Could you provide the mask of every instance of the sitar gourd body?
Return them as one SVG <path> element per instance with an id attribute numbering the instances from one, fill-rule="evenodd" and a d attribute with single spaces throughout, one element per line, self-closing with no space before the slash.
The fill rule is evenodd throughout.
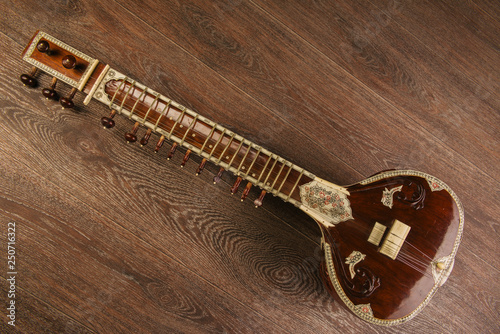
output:
<path id="1" fill-rule="evenodd" d="M 185 107 L 43 32 L 37 32 L 23 52 L 23 59 L 34 66 L 30 74 L 23 74 L 20 80 L 27 86 L 36 86 L 35 72 L 39 69 L 54 76 L 51 86 L 42 91 L 47 98 L 58 99 L 54 89 L 58 80 L 74 87 L 69 96 L 59 99 L 64 108 L 73 107 L 72 99 L 78 90 L 87 94 L 84 105 L 93 98 L 109 106 L 111 113 L 100 120 L 104 128 L 113 128 L 116 114 L 124 116 L 135 122 L 131 130 L 124 135 L 128 142 L 138 141 L 139 129 L 147 128 L 140 141 L 141 145 L 147 145 L 153 132 L 160 137 L 152 146 L 157 153 L 166 142 L 172 143 L 168 156 L 172 156 L 178 147 L 185 150 L 182 166 L 193 153 L 203 158 L 196 172 L 200 174 L 208 161 L 221 167 L 213 182 L 218 182 L 223 171 L 229 171 L 237 177 L 230 192 L 237 193 L 241 181 L 248 181 L 240 199 L 247 197 L 252 186 L 260 187 L 261 195 L 253 201 L 256 207 L 260 206 L 266 193 L 270 193 L 296 206 L 315 219 L 321 229 L 324 258 L 321 265 L 321 276 L 329 291 L 340 300 L 355 314 L 366 321 L 380 325 L 392 325 L 401 323 L 414 317 L 426 304 L 450 274 L 463 231 L 463 209 L 455 193 L 444 183 L 431 175 L 411 170 L 393 170 L 382 172 L 351 186 L 342 187 L 321 179 L 304 169 Z"/>

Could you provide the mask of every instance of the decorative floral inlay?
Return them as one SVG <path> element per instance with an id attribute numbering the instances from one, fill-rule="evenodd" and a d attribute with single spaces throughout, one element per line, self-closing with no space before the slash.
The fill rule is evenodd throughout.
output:
<path id="1" fill-rule="evenodd" d="M 306 207 L 323 215 L 328 217 L 330 221 L 334 224 L 351 219 L 353 218 L 349 200 L 345 194 L 333 188 L 327 186 L 316 181 L 313 181 L 300 187 L 300 194 L 302 202 Z"/>
<path id="2" fill-rule="evenodd" d="M 358 304 L 360 305 L 355 305 L 355 310 L 364 314 L 368 315 L 373 316 L 373 312 L 371 308 L 370 304 Z"/>
<path id="3" fill-rule="evenodd" d="M 439 191 L 444 189 L 443 185 L 435 179 L 427 179 L 429 186 L 432 191 Z"/>
<path id="4" fill-rule="evenodd" d="M 398 192 L 402 190 L 403 185 L 400 185 L 402 186 L 395 187 L 389 190 L 386 187 L 384 191 L 383 190 L 383 195 L 381 201 L 383 204 L 384 205 L 392 209 L 393 203 L 393 196 L 395 192 Z"/>
<path id="5" fill-rule="evenodd" d="M 358 263 L 365 259 L 366 255 L 358 251 L 353 251 L 346 259 L 345 264 L 348 264 L 349 266 L 349 270 L 351 275 L 351 279 L 353 279 L 355 277 L 356 273 L 354 269 L 354 266 Z"/>

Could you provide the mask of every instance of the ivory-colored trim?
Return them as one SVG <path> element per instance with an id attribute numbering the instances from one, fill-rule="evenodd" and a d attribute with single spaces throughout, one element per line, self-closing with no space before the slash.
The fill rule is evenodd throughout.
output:
<path id="1" fill-rule="evenodd" d="M 84 102 L 83 100 L 84 105 L 88 105 L 90 102 L 94 94 L 98 88 L 103 79 L 107 73 L 110 67 L 109 65 L 106 65 L 102 72 L 100 74 L 96 81 L 91 90 L 84 100 Z"/>

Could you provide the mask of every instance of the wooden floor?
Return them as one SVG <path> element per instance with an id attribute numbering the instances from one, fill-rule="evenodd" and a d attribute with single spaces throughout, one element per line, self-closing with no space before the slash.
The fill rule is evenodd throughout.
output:
<path id="1" fill-rule="evenodd" d="M 0 69 L 0 190 L 2 310 L 0 332 L 43 333 L 500 333 L 499 235 L 500 193 L 500 4 L 491 0 L 428 1 L 224 1 L 11 1 L 0 1 L 0 38 L 2 65 Z M 35 31 L 41 29 L 211 119 L 226 126 L 318 175 L 338 184 L 351 184 L 384 169 L 409 168 L 432 174 L 446 182 L 458 194 L 465 208 L 465 231 L 451 277 L 419 315 L 401 326 L 384 328 L 363 322 L 330 297 L 319 278 L 320 233 L 314 221 L 292 206 L 268 196 L 259 210 L 252 205 L 259 192 L 255 188 L 244 203 L 228 192 L 235 178 L 226 174 L 218 185 L 211 184 L 218 167 L 211 165 L 197 178 L 194 174 L 200 159 L 194 156 L 184 169 L 179 167 L 183 152 L 166 162 L 167 145 L 156 155 L 150 146 L 126 145 L 122 135 L 132 127 L 130 120 L 119 118 L 113 130 L 103 130 L 98 120 L 110 110 L 95 101 L 83 107 L 83 93 L 75 97 L 76 109 L 63 111 L 58 104 L 44 99 L 39 90 L 23 87 L 17 77 L 30 68 L 19 56 Z M 7 223 L 16 223 L 16 327 L 8 325 Z M 50 76 L 39 74 L 40 87 L 49 86 Z M 61 83 L 57 90 L 64 96 L 70 89 Z"/>

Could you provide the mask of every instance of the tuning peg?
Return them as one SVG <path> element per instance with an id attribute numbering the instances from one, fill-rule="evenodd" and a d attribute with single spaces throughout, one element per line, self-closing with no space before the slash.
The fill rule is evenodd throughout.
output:
<path id="1" fill-rule="evenodd" d="M 223 173 L 224 173 L 225 170 L 222 166 L 219 170 L 217 175 L 215 177 L 214 175 L 213 182 L 214 184 L 218 183 L 221 179 Z"/>
<path id="2" fill-rule="evenodd" d="M 57 78 L 54 77 L 52 80 L 50 85 L 49 88 L 45 88 L 42 90 L 42 94 L 48 99 L 58 100 L 58 95 L 56 91 L 55 92 L 55 87 L 57 83 Z"/>
<path id="3" fill-rule="evenodd" d="M 137 137 L 136 134 L 140 124 L 139 122 L 136 122 L 130 132 L 125 133 L 125 138 L 127 142 L 128 143 L 135 142 L 137 141 Z"/>
<path id="4" fill-rule="evenodd" d="M 181 168 L 182 166 L 183 168 L 189 159 L 191 152 L 191 151 L 192 150 L 188 149 L 185 154 L 183 160 L 181 164 Z"/>
<path id="5" fill-rule="evenodd" d="M 68 68 L 66 69 L 71 69 L 75 68 L 76 64 L 76 58 L 72 55 L 66 55 L 66 56 L 62 58 L 62 63 L 63 67 Z"/>
<path id="6" fill-rule="evenodd" d="M 176 151 L 176 149 L 178 145 L 175 141 L 172 145 L 172 146 L 167 157 L 167 160 L 170 160 L 173 156 Z"/>
<path id="7" fill-rule="evenodd" d="M 152 129 L 148 128 L 148 129 L 144 136 L 140 141 L 141 147 L 147 145 L 148 142 L 152 132 Z"/>
<path id="8" fill-rule="evenodd" d="M 116 110 L 112 110 L 110 116 L 108 117 L 102 117 L 101 120 L 101 124 L 102 124 L 104 128 L 112 128 L 115 126 L 115 122 L 113 119 L 116 113 Z"/>
<path id="9" fill-rule="evenodd" d="M 154 152 L 157 153 L 159 150 L 163 145 L 165 137 L 163 134 L 159 139 L 159 140 L 156 145 Z"/>
<path id="10" fill-rule="evenodd" d="M 39 52 L 44 53 L 48 55 L 52 55 L 51 54 L 50 46 L 48 42 L 44 40 L 43 40 L 39 42 L 36 47 Z"/>
<path id="11" fill-rule="evenodd" d="M 60 104 L 62 105 L 63 109 L 66 108 L 73 108 L 74 106 L 74 104 L 72 100 L 77 91 L 77 88 L 72 88 L 68 97 L 62 97 L 60 100 Z"/>
<path id="12" fill-rule="evenodd" d="M 231 188 L 230 190 L 233 195 L 237 192 L 240 184 L 242 180 L 242 178 L 238 176 L 235 182 Z"/>
<path id="13" fill-rule="evenodd" d="M 241 199 L 242 203 L 245 200 L 249 193 L 252 186 L 252 183 L 250 182 L 248 182 L 243 192 Z"/>
<path id="14" fill-rule="evenodd" d="M 255 207 L 257 208 L 261 206 L 262 206 L 264 197 L 266 194 L 266 190 L 262 190 L 261 194 L 260 195 L 254 202 Z"/>
<path id="15" fill-rule="evenodd" d="M 197 167 L 196 175 L 198 176 L 203 170 L 207 161 L 207 159 L 205 158 L 203 158 L 198 168 Z"/>
<path id="16" fill-rule="evenodd" d="M 34 77 L 37 71 L 37 67 L 33 67 L 30 72 L 29 74 L 21 74 L 20 79 L 24 86 L 34 87 L 36 86 L 38 82 L 37 81 Z"/>

